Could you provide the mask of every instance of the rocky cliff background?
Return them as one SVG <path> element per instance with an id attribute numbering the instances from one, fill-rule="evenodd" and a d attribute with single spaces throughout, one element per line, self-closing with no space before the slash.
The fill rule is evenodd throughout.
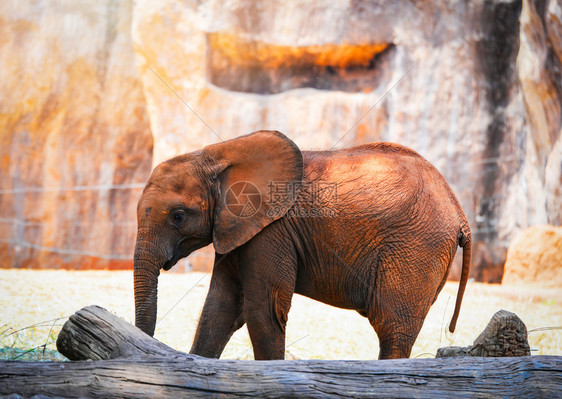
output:
<path id="1" fill-rule="evenodd" d="M 530 1 L 297 1 L 173 1 L 81 0 L 37 1 L 1 2 L 0 12 L 0 267 L 77 268 L 131 268 L 136 225 L 135 204 L 153 165 L 172 156 L 259 129 L 275 129 L 284 132 L 303 149 L 339 148 L 376 140 L 394 141 L 416 149 L 445 175 L 469 218 L 475 243 L 472 276 L 481 281 L 500 282 L 509 242 L 520 229 L 537 224 L 562 224 L 562 2 L 558 0 Z M 193 255 L 190 262 L 200 268 L 208 267 L 213 254 L 205 250 Z"/>

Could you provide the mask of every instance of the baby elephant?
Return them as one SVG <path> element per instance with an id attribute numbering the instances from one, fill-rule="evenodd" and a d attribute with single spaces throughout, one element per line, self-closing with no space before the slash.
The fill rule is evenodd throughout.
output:
<path id="1" fill-rule="evenodd" d="M 191 351 L 195 355 L 218 358 L 232 334 L 246 323 L 256 359 L 283 359 L 285 350 L 285 329 L 293 292 L 340 308 L 353 309 L 369 319 L 380 340 L 380 359 L 408 357 L 430 307 L 445 284 L 458 245 L 463 247 L 462 274 L 450 330 L 454 332 L 469 272 L 471 253 L 471 233 L 465 216 L 455 196 L 442 175 L 415 151 L 396 144 L 379 142 L 336 151 L 301 151 L 287 136 L 275 131 L 259 131 L 236 139 L 208 146 L 199 151 L 173 158 L 159 165 L 153 172 L 138 203 L 138 233 L 134 257 L 134 284 L 136 325 L 150 336 L 154 334 L 157 304 L 157 283 L 160 269 L 169 270 L 179 259 L 212 242 L 216 252 L 211 282 Z"/>

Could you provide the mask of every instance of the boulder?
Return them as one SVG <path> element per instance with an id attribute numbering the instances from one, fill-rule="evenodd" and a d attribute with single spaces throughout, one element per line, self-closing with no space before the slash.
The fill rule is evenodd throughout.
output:
<path id="1" fill-rule="evenodd" d="M 505 357 L 530 356 L 530 347 L 528 341 L 528 335 L 526 326 L 522 320 L 514 313 L 504 310 L 496 312 L 483 332 L 477 337 L 472 345 L 465 347 L 460 347 L 456 346 L 439 348 L 435 357 L 463 357 L 467 356 L 486 357 Z"/>
<path id="2" fill-rule="evenodd" d="M 543 225 L 538 226 L 532 226 L 517 233 L 511 243 L 508 250 L 507 255 L 502 283 L 509 284 L 524 284 L 533 283 L 545 287 L 562 287 L 562 227 Z"/>

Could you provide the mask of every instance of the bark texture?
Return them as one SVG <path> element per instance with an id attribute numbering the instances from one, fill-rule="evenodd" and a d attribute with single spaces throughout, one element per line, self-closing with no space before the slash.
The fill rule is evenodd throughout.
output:
<path id="1" fill-rule="evenodd" d="M 0 395 L 18 394 L 27 397 L 38 395 L 45 397 L 114 397 L 137 398 L 174 397 L 206 397 L 211 396 L 276 398 L 281 397 L 407 397 L 430 398 L 465 397 L 557 397 L 562 387 L 562 358 L 557 356 L 545 356 L 509 358 L 491 358 L 473 357 L 449 359 L 408 359 L 377 361 L 233 361 L 207 359 L 178 352 L 164 345 L 118 317 L 97 306 L 90 306 L 79 311 L 68 320 L 60 334 L 56 345 L 62 353 L 73 359 L 92 359 L 96 361 L 56 362 L 0 362 Z"/>
<path id="2" fill-rule="evenodd" d="M 27 397 L 38 395 L 49 397 L 133 398 L 194 397 L 321 398 L 413 398 L 535 397 L 546 398 L 558 398 L 562 385 L 562 361 L 561 357 L 545 356 L 510 358 L 415 359 L 376 361 L 274 361 L 261 362 L 194 359 L 167 356 L 145 358 L 133 361 L 125 359 L 62 363 L 14 362 L 0 361 L 0 395 L 18 394 Z"/>

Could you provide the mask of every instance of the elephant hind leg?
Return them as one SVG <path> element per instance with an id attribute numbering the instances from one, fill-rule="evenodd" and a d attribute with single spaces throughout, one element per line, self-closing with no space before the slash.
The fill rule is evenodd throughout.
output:
<path id="1" fill-rule="evenodd" d="M 426 316 L 432 304 L 433 295 L 417 295 L 413 292 L 406 289 L 400 290 L 387 284 L 378 295 L 378 299 L 368 314 L 368 318 L 378 336 L 380 348 L 379 359 L 409 358 L 412 348 L 423 325 Z"/>
<path id="2" fill-rule="evenodd" d="M 405 320 L 397 319 L 394 323 L 390 322 L 386 327 L 376 323 L 374 327 L 379 339 L 379 347 L 380 345 L 379 360 L 388 359 L 407 358 L 410 356 L 412 348 L 423 324 L 423 319 L 411 320 Z"/>

